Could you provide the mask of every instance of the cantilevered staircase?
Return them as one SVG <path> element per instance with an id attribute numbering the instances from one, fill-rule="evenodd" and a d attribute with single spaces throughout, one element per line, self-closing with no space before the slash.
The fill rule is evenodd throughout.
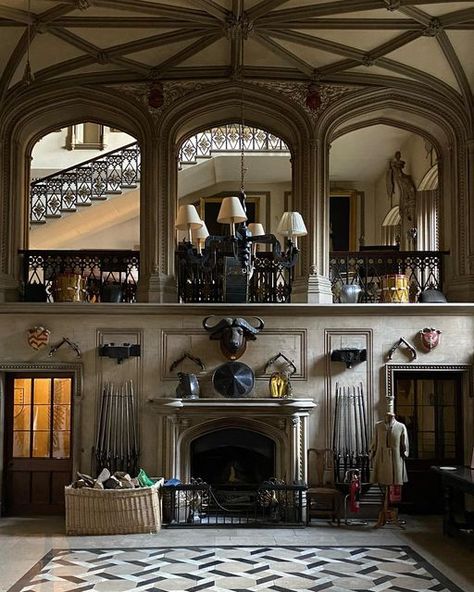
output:
<path id="1" fill-rule="evenodd" d="M 33 181 L 30 190 L 30 221 L 31 225 L 44 224 L 49 219 L 59 218 L 65 213 L 77 211 L 81 207 L 90 206 L 96 201 L 102 201 L 113 195 L 119 195 L 125 190 L 133 189 L 137 187 L 140 181 L 140 151 L 138 143 L 132 143 L 53 174 Z"/>

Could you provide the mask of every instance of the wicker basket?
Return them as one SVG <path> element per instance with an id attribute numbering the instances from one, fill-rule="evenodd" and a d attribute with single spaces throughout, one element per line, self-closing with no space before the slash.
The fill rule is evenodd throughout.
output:
<path id="1" fill-rule="evenodd" d="M 162 479 L 150 487 L 131 489 L 99 490 L 87 488 L 76 489 L 69 486 L 65 487 L 66 535 L 105 535 L 143 533 L 157 533 L 161 528 L 160 503 L 158 490 L 163 482 Z"/>

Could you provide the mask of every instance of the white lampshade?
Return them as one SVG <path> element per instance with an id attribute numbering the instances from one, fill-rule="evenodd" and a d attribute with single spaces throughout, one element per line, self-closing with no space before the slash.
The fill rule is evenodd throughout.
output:
<path id="1" fill-rule="evenodd" d="M 260 223 L 251 223 L 249 224 L 248 225 L 248 229 L 251 233 L 253 237 L 265 235 L 265 230 L 262 224 Z"/>
<path id="2" fill-rule="evenodd" d="M 225 224 L 234 224 L 243 222 L 247 220 L 247 217 L 243 208 L 241 202 L 239 198 L 235 196 L 225 197 L 222 202 L 218 215 L 217 222 Z"/>
<path id="3" fill-rule="evenodd" d="M 194 229 L 193 228 L 192 233 L 193 239 L 194 239 L 198 241 L 203 241 L 209 236 L 209 232 L 207 227 L 204 221 L 202 220 L 201 219 L 202 225 L 200 228 Z"/>
<path id="4" fill-rule="evenodd" d="M 201 228 L 203 224 L 203 222 L 200 218 L 195 206 L 190 204 L 186 204 L 179 207 L 178 213 L 175 224 L 175 228 L 181 230 L 189 230 Z"/>
<path id="5" fill-rule="evenodd" d="M 285 236 L 292 237 L 304 236 L 307 235 L 307 230 L 301 214 L 298 212 L 284 212 L 282 217 L 278 226 L 277 232 Z"/>

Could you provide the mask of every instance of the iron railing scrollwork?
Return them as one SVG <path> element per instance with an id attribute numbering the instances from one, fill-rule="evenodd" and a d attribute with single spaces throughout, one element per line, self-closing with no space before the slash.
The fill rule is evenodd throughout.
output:
<path id="1" fill-rule="evenodd" d="M 217 303 L 226 301 L 225 277 L 226 273 L 225 261 L 226 257 L 232 257 L 233 253 L 222 250 L 216 250 L 209 265 L 204 264 L 201 256 L 194 253 L 193 257 L 189 256 L 188 248 L 181 242 L 176 252 L 176 265 L 178 302 L 187 303 Z M 286 303 L 290 302 L 293 277 L 293 268 L 285 267 L 269 252 L 261 252 L 252 258 L 252 272 L 248 281 L 247 297 L 248 302 L 257 303 Z"/>
<path id="2" fill-rule="evenodd" d="M 198 159 L 211 158 L 213 154 L 221 152 L 233 152 L 240 153 L 242 149 L 246 152 L 257 152 L 261 153 L 270 152 L 289 152 L 288 146 L 278 137 L 262 129 L 244 126 L 243 133 L 240 133 L 240 124 L 236 123 L 221 126 L 203 131 L 189 138 L 182 144 L 179 154 L 179 165 L 197 164 Z"/>
<path id="3" fill-rule="evenodd" d="M 57 218 L 66 212 L 74 212 L 78 206 L 90 205 L 94 200 L 104 200 L 110 195 L 121 193 L 123 189 L 136 187 L 140 180 L 140 148 L 138 143 L 132 143 L 42 178 L 33 179 L 30 188 L 30 224 L 43 224 L 49 218 Z M 229 124 L 198 133 L 185 141 L 179 151 L 179 167 L 197 163 L 198 159 L 209 158 L 215 153 L 224 152 L 239 152 L 243 149 L 247 152 L 290 152 L 287 146 L 279 137 L 261 129 L 245 126 L 241 135 L 239 124 Z"/>
<path id="4" fill-rule="evenodd" d="M 35 224 L 45 223 L 48 218 L 59 218 L 63 213 L 76 211 L 77 207 L 90 205 L 95 200 L 104 200 L 110 195 L 121 193 L 123 189 L 136 187 L 140 180 L 140 151 L 138 143 L 132 143 L 125 146 L 45 177 L 34 180 L 30 187 L 30 223 Z"/>
<path id="5" fill-rule="evenodd" d="M 399 274 L 406 277 L 410 302 L 417 302 L 419 294 L 429 288 L 442 290 L 443 282 L 443 262 L 442 258 L 445 252 L 433 251 L 377 251 L 345 252 L 330 252 L 330 278 L 334 302 L 341 302 L 342 286 L 346 284 L 358 284 L 361 288 L 359 302 L 372 303 L 384 301 L 383 291 L 387 278 Z"/>
<path id="6" fill-rule="evenodd" d="M 140 251 L 117 250 L 113 251 L 82 250 L 78 251 L 52 250 L 23 250 L 19 252 L 22 257 L 22 271 L 24 300 L 28 301 L 32 300 L 54 302 L 54 292 L 55 282 L 59 276 L 80 276 L 84 282 L 85 288 L 84 301 L 98 302 L 104 299 L 104 287 L 117 286 L 120 290 L 120 294 L 116 301 L 129 302 L 135 302 L 139 273 Z"/>
<path id="7" fill-rule="evenodd" d="M 303 526 L 305 522 L 307 484 L 300 482 L 294 484 L 276 483 L 272 480 L 263 483 L 259 486 L 246 485 L 212 486 L 199 480 L 192 484 L 166 485 L 161 489 L 163 503 L 163 522 L 169 527 L 187 527 L 191 526 L 208 527 L 233 527 L 237 526 L 250 527 L 258 525 L 285 526 Z"/>

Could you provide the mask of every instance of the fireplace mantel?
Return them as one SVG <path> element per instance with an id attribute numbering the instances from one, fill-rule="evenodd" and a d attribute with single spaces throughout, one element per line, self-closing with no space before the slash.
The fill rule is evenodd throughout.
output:
<path id="1" fill-rule="evenodd" d="M 205 398 L 193 399 L 171 398 L 150 398 L 148 402 L 154 411 L 160 414 L 167 415 L 181 411 L 185 414 L 195 414 L 199 415 L 204 413 L 208 416 L 237 415 L 248 412 L 253 415 L 264 416 L 272 415 L 287 416 L 310 413 L 317 405 L 311 398 L 271 398 Z"/>
<path id="2" fill-rule="evenodd" d="M 185 399 L 168 397 L 170 398 L 148 398 L 149 411 L 158 415 L 162 440 L 161 450 L 164 473 L 167 478 L 176 477 L 185 482 L 190 479 L 190 447 L 193 440 L 202 435 L 217 430 L 237 427 L 264 434 L 276 443 L 276 476 L 288 482 L 295 480 L 306 480 L 306 458 L 308 423 L 309 416 L 317 405 L 311 398 L 211 398 Z"/>

